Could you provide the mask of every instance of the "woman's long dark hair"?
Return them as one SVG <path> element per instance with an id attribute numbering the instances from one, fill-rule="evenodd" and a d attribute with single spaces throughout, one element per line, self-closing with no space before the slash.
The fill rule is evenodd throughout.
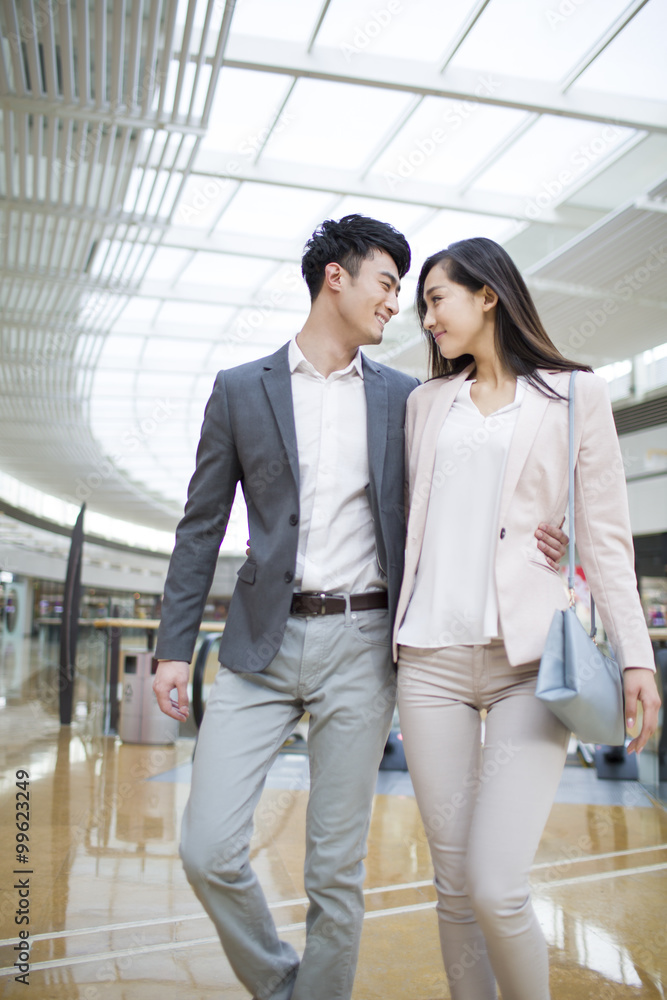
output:
<path id="1" fill-rule="evenodd" d="M 475 360 L 468 354 L 454 359 L 444 358 L 430 333 L 422 326 L 427 310 L 424 294 L 426 278 L 434 266 L 442 266 L 450 280 L 476 293 L 485 285 L 498 295 L 495 328 L 495 348 L 504 366 L 516 377 L 523 376 L 540 391 L 552 397 L 561 398 L 540 376 L 538 369 L 562 371 L 591 371 L 591 367 L 567 359 L 560 353 L 545 331 L 530 293 L 517 267 L 504 249 L 492 239 L 478 237 L 456 242 L 429 257 L 422 266 L 416 292 L 416 309 L 422 330 L 428 340 L 430 379 L 457 374 Z"/>

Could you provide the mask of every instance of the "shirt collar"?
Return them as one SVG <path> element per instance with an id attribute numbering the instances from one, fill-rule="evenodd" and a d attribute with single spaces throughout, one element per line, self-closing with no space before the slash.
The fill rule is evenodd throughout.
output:
<path id="1" fill-rule="evenodd" d="M 306 359 L 297 342 L 295 337 L 289 342 L 288 357 L 290 373 L 294 373 L 298 369 L 303 372 L 312 374 L 321 379 L 325 377 Z M 332 374 L 339 376 L 356 372 L 363 379 L 363 369 L 362 354 L 359 348 L 355 356 L 346 368 Z"/>

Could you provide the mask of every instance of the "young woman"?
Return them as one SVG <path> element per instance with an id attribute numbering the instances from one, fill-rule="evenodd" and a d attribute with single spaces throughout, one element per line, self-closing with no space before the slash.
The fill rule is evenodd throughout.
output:
<path id="1" fill-rule="evenodd" d="M 504 1000 L 549 1000 L 547 947 L 529 900 L 529 871 L 556 792 L 570 733 L 534 695 L 539 661 L 554 611 L 568 604 L 560 577 L 540 551 L 531 526 L 540 521 L 559 522 L 567 507 L 569 374 L 577 368 L 575 528 L 580 558 L 610 642 L 624 670 L 628 727 L 634 726 L 638 699 L 643 706 L 643 726 L 628 748 L 639 752 L 657 726 L 659 700 L 654 679 L 654 657 L 637 591 L 623 465 L 605 383 L 586 367 L 563 358 L 546 334 L 524 282 L 505 250 L 489 239 L 477 238 L 456 243 L 425 261 L 417 287 L 417 310 L 430 347 L 432 378 L 409 397 L 406 424 L 410 505 L 405 570 L 393 638 L 399 653 L 399 709 L 406 753 L 433 860 L 442 951 L 453 1000 L 496 1000 L 498 984 Z M 481 710 L 487 712 L 482 744 Z"/>

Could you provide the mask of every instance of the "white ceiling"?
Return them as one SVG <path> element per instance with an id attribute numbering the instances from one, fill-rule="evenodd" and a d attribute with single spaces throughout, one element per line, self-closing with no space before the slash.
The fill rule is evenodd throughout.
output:
<path id="1" fill-rule="evenodd" d="M 9 0 L 0 7 L 0 137 L 1 407 L 0 472 L 74 504 L 86 499 L 91 511 L 170 532 L 181 512 L 204 407 L 217 371 L 272 352 L 299 329 L 309 306 L 298 268 L 303 244 L 319 220 L 359 211 L 393 223 L 411 240 L 415 263 L 401 294 L 402 313 L 393 320 L 375 357 L 424 375 L 424 352 L 411 305 L 420 260 L 456 239 L 485 234 L 503 243 L 524 271 L 551 336 L 566 353 L 600 366 L 667 341 L 667 59 L 667 0 L 460 0 L 236 0 L 129 0 L 40 4 Z M 246 532 L 241 508 L 226 548 L 237 551 Z"/>

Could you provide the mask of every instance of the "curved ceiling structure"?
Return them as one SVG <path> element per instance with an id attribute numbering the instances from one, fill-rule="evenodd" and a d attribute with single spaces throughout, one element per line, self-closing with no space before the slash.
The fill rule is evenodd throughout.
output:
<path id="1" fill-rule="evenodd" d="M 206 398 L 217 371 L 269 353 L 296 333 L 309 308 L 298 267 L 303 243 L 319 220 L 358 211 L 390 221 L 407 234 L 417 262 L 455 239 L 482 234 L 501 241 L 523 269 L 552 338 L 568 353 L 600 367 L 667 341 L 667 61 L 667 0 L 530 0 L 468 0 L 455 4 L 418 0 L 111 0 L 8 0 L 0 6 L 0 144 L 0 239 L 2 370 L 0 470 L 31 486 L 111 516 L 157 529 L 172 530 L 181 512 Z M 425 357 L 410 302 L 416 278 L 407 276 L 399 313 L 375 357 L 423 375 Z M 236 537 L 245 537 L 241 514 Z"/>

